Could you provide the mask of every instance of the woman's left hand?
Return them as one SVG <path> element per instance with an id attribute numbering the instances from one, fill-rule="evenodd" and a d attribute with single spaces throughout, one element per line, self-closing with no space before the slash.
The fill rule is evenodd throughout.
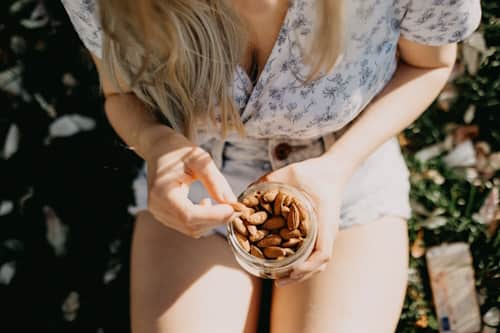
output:
<path id="1" fill-rule="evenodd" d="M 276 285 L 281 286 L 296 282 L 300 282 L 309 278 L 316 273 L 325 270 L 332 254 L 333 243 L 338 230 L 340 202 L 345 180 L 341 173 L 332 160 L 324 156 L 309 159 L 299 162 L 290 164 L 282 168 L 273 171 L 259 178 L 255 183 L 271 181 L 281 182 L 295 187 L 303 191 L 311 198 L 313 207 L 316 212 L 319 226 L 318 231 L 318 235 L 315 247 L 310 257 L 304 262 L 294 268 L 289 277 L 276 280 Z"/>

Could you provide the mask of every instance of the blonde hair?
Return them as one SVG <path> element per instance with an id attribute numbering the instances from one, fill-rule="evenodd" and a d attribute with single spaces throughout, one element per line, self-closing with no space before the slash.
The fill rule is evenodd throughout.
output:
<path id="1" fill-rule="evenodd" d="M 233 100 L 232 86 L 234 78 L 234 69 L 241 59 L 249 38 L 245 22 L 236 12 L 230 0 L 99 0 L 101 22 L 104 32 L 103 63 L 118 88 L 118 74 L 139 98 L 152 110 L 159 110 L 162 117 L 172 127 L 191 139 L 195 139 L 197 122 L 209 120 L 211 124 L 216 125 L 216 106 L 220 111 L 221 134 L 224 138 L 230 130 L 235 129 L 240 135 L 244 135 L 244 128 Z M 305 61 L 312 66 L 305 83 L 312 82 L 324 68 L 328 72 L 335 64 L 341 52 L 342 44 L 342 0 L 316 0 L 318 4 L 314 36 L 309 50 L 303 50 Z"/>

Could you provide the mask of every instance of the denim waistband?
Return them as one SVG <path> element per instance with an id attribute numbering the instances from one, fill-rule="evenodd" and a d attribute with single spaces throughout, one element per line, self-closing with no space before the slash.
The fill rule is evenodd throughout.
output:
<path id="1" fill-rule="evenodd" d="M 278 169 L 288 164 L 319 156 L 325 152 L 335 141 L 343 131 L 328 133 L 317 138 L 305 139 L 275 138 L 263 139 L 247 138 L 231 141 L 216 139 L 212 140 L 206 148 L 210 153 L 217 166 L 222 170 L 227 162 L 235 162 L 264 169 L 269 169 L 273 170 Z"/>

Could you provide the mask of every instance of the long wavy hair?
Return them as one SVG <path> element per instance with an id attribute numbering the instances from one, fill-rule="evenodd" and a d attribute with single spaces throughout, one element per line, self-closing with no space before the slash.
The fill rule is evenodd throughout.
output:
<path id="1" fill-rule="evenodd" d="M 244 128 L 233 100 L 232 87 L 235 68 L 242 58 L 249 42 L 248 24 L 237 13 L 230 0 L 99 0 L 98 4 L 104 35 L 103 58 L 104 66 L 117 88 L 119 76 L 151 110 L 157 111 L 169 125 L 191 139 L 196 138 L 196 128 L 200 122 L 217 124 L 216 107 L 220 110 L 220 131 L 224 138 L 230 130 L 236 130 L 240 135 L 244 135 Z M 330 71 L 335 64 L 342 50 L 342 0 L 309 0 L 318 2 L 313 35 L 309 50 L 303 50 L 305 61 L 311 65 L 310 73 L 304 83 L 314 80 L 322 70 Z"/>

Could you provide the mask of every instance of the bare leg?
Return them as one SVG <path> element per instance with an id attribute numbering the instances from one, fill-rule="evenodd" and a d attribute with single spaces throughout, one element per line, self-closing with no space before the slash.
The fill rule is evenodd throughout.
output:
<path id="1" fill-rule="evenodd" d="M 235 261 L 225 240 L 216 234 L 198 240 L 187 237 L 162 225 L 147 212 L 143 212 L 138 215 L 133 238 L 131 266 L 131 310 L 132 332 L 142 333 L 159 332 L 191 333 L 196 332 L 256 332 L 261 285 L 259 280 L 242 271 Z"/>
<path id="2" fill-rule="evenodd" d="M 395 217 L 387 217 L 365 225 L 353 227 L 339 232 L 334 245 L 332 258 L 326 270 L 303 283 L 278 288 L 274 287 L 271 315 L 271 333 L 315 333 L 322 332 L 383 333 L 394 332 L 401 311 L 407 283 L 408 246 L 406 221 Z"/>

